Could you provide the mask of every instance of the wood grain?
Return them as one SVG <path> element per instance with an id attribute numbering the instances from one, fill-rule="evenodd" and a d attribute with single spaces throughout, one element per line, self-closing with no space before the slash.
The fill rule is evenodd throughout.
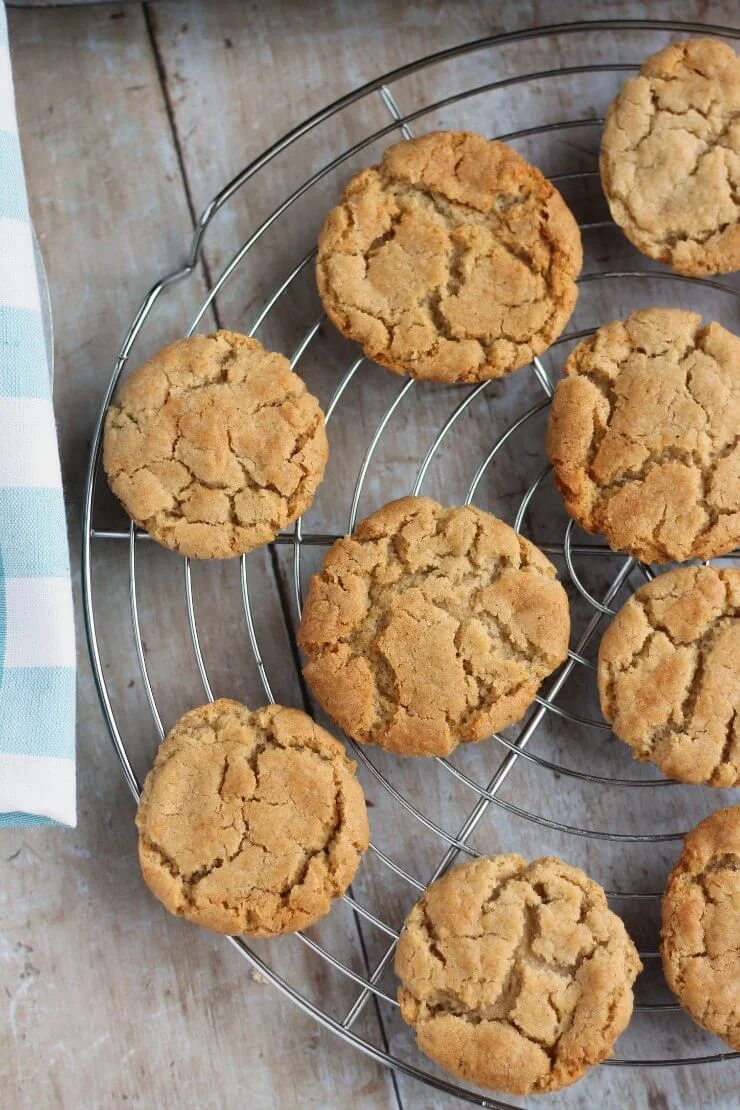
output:
<path id="1" fill-rule="evenodd" d="M 10 15 L 21 128 L 34 217 L 50 274 L 57 340 L 57 404 L 74 556 L 87 444 L 110 364 L 138 301 L 154 279 L 182 262 L 196 213 L 226 181 L 299 120 L 378 73 L 444 46 L 494 32 L 594 15 L 587 4 L 392 3 L 192 1 Z M 5 835 L 0 860 L 0 925 L 4 946 L 0 972 L 8 997 L 7 1045 L 0 1059 L 0 1086 L 16 1105 L 108 1106 L 125 1100 L 153 1106 L 294 1106 L 450 1107 L 459 1103 L 382 1069 L 345 1046 L 255 979 L 227 945 L 167 917 L 145 892 L 136 872 L 131 807 L 99 712 L 81 638 L 79 705 L 80 828 L 73 832 L 34 830 Z M 206 287 L 275 204 L 343 148 L 390 122 L 378 96 L 346 111 L 278 159 L 227 204 L 207 231 L 204 268 L 158 304 L 134 354 L 138 359 L 187 326 Z M 716 792 L 594 788 L 520 760 L 500 796 L 552 821 L 625 831 L 682 828 L 721 803 Z M 144 541 L 137 546 L 137 585 L 146 658 L 166 726 L 202 696 L 182 601 L 182 564 Z M 560 852 L 615 889 L 659 890 L 678 845 L 646 849 L 560 834 L 492 807 L 471 841 L 478 851 Z M 126 546 L 114 541 L 96 547 L 95 581 L 106 675 L 140 775 L 145 773 L 156 742 L 130 638 Z M 325 178 L 251 252 L 217 299 L 218 317 L 227 327 L 248 328 L 267 293 L 312 243 L 323 213 L 352 169 L 373 160 L 386 138 Z M 329 432 L 332 452 L 327 478 L 305 527 L 344 532 L 356 474 L 372 431 L 404 382 L 366 364 L 347 391 Z M 545 80 L 512 94 L 498 91 L 425 116 L 418 128 L 463 125 L 497 134 L 545 118 L 555 121 L 599 113 L 619 82 L 614 72 L 598 80 Z M 604 1068 L 550 1103 L 562 1107 L 735 1105 L 736 1066 L 655 1071 Z M 203 631 L 201 644 L 214 693 L 263 700 L 245 632 L 236 564 L 193 568 L 194 599 Z M 460 502 L 480 459 L 510 420 L 543 397 L 531 372 L 490 386 L 461 418 L 430 468 L 423 491 Z M 371 463 L 359 507 L 360 515 L 410 487 L 423 453 L 465 391 L 417 387 L 402 402 Z M 295 619 L 290 552 L 251 556 L 248 565 L 257 634 L 276 698 L 302 704 L 285 627 Z M 600 34 L 583 47 L 535 40 L 465 59 L 465 79 L 471 87 L 504 75 L 570 63 L 638 58 L 660 40 Z M 372 760 L 422 813 L 455 834 L 476 795 L 440 768 L 370 752 Z M 363 770 L 375 843 L 424 881 L 444 853 L 438 839 L 407 813 Z M 597 773 L 645 777 L 604 734 L 555 722 L 532 747 L 539 756 Z M 475 501 L 509 519 L 542 464 L 542 418 L 536 418 L 503 463 L 487 470 Z M 311 998 L 341 1019 L 357 990 L 291 940 L 258 951 Z M 647 1056 L 717 1048 L 680 1017 L 637 1017 L 619 1053 Z M 388 940 L 371 926 L 358 927 L 342 906 L 311 934 L 361 975 L 382 955 Z M 585 287 L 572 327 L 586 327 L 678 291 L 654 279 L 634 289 L 596 281 Z M 519 145 L 550 174 L 594 168 L 599 129 L 584 128 Z M 319 311 L 309 270 L 266 322 L 259 336 L 290 354 Z M 413 900 L 412 890 L 369 855 L 353 890 L 360 902 L 396 927 Z M 327 402 L 355 351 L 323 327 L 300 364 L 310 386 Z M 697 18 L 706 22 L 733 22 L 733 3 L 668 3 L 600 5 L 598 16 Z M 355 1031 L 417 1064 L 423 1063 L 391 1007 L 367 1005 Z M 443 97 L 459 86 L 460 65 L 446 64 L 404 80 L 394 92 L 405 111 Z M 545 489 L 527 523 L 531 534 L 542 542 L 561 537 L 565 517 L 553 491 Z M 594 272 L 640 260 L 614 232 L 585 245 Z M 481 782 L 493 774 L 504 753 L 489 743 L 455 757 L 455 766 Z M 655 946 L 655 914 L 642 904 L 619 904 L 640 944 Z M 603 205 L 596 185 L 566 195 L 580 215 L 600 219 Z M 737 327 L 735 303 L 718 297 L 705 303 L 724 323 Z M 562 704 L 595 707 L 587 681 Z M 99 517 L 121 528 L 117 508 L 103 503 Z M 613 567 L 588 577 L 595 589 L 603 588 Z M 303 585 L 321 551 L 304 554 Z M 575 619 L 583 624 L 586 609 L 574 602 Z M 548 362 L 555 374 L 562 348 Z"/>

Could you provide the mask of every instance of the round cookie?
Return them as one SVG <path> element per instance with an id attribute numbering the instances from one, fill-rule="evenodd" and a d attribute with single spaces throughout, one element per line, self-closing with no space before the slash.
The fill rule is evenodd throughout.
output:
<path id="1" fill-rule="evenodd" d="M 222 699 L 184 714 L 163 742 L 143 788 L 136 819 L 142 875 L 150 889 L 170 912 L 219 933 L 270 936 L 304 929 L 325 915 L 352 880 L 369 839 L 364 795 L 341 745 L 302 712 L 274 705 L 251 712 L 238 702 Z"/>
<path id="2" fill-rule="evenodd" d="M 327 554 L 321 573 L 313 577 L 299 631 L 299 642 L 309 658 L 303 674 L 326 712 L 355 740 L 374 743 L 402 755 L 447 755 L 461 743 L 482 740 L 522 718 L 542 681 L 566 658 L 569 635 L 568 597 L 556 577 L 555 568 L 537 548 L 492 515 L 472 507 L 447 508 L 428 498 L 408 497 L 388 504 L 360 524 L 353 535 L 337 541 Z"/>
<path id="3" fill-rule="evenodd" d="M 686 835 L 682 854 L 670 876 L 662 902 L 661 953 L 665 978 L 681 1005 L 699 1025 L 722 1038 L 736 1051 L 740 1051 L 740 806 L 714 812 Z"/>
<path id="4" fill-rule="evenodd" d="M 547 432 L 547 449 L 567 511 L 587 532 L 602 532 L 613 550 L 625 550 L 644 561 L 660 563 L 726 555 L 740 542 L 740 445 L 736 439 L 740 420 L 740 338 L 714 322 L 703 327 L 698 314 L 674 309 L 648 308 L 602 327 L 571 352 L 555 392 Z"/>
<path id="5" fill-rule="evenodd" d="M 740 787 L 740 570 L 709 567 L 686 567 L 659 576 L 639 589 L 616 615 L 601 641 L 598 664 L 598 682 L 602 711 L 617 736 L 630 745 L 636 758 L 654 762 L 665 774 L 684 782 L 722 787 Z"/>
<path id="6" fill-rule="evenodd" d="M 578 1080 L 589 1067 L 611 1056 L 614 1043 L 627 1025 L 633 1009 L 632 985 L 641 968 L 639 956 L 620 918 L 609 909 L 603 889 L 580 870 L 554 858 L 541 858 L 530 864 L 516 854 L 479 859 L 454 869 L 429 887 L 407 917 L 397 948 L 395 968 L 402 984 L 397 993 L 403 1018 L 414 1029 L 419 1048 L 447 1070 L 478 1086 L 519 1095 L 558 1090 Z"/>
<path id="7" fill-rule="evenodd" d="M 627 79 L 609 109 L 602 138 L 600 165 L 602 183 L 614 221 L 640 251 L 686 275 L 712 275 L 740 270 L 740 59 L 728 44 L 712 39 L 696 39 L 674 44 L 646 60 L 637 77 Z"/>
<path id="8" fill-rule="evenodd" d="M 161 544 L 188 557 L 225 558 L 240 555 L 268 542 L 311 505 L 329 456 L 323 414 L 317 402 L 283 356 L 266 351 L 258 341 L 226 330 L 197 336 L 172 343 L 139 368 L 125 381 L 106 416 L 103 461 L 110 485 L 131 518 Z"/>
<path id="9" fill-rule="evenodd" d="M 444 382 L 470 382 L 499 377 L 530 362 L 560 335 L 575 306 L 583 252 L 577 223 L 558 192 L 541 173 L 505 144 L 465 132 L 436 132 L 389 147 L 380 165 L 360 172 L 349 181 L 339 204 L 327 217 L 318 239 L 317 282 L 327 315 L 344 335 L 360 343 L 368 357 L 398 373 Z"/>

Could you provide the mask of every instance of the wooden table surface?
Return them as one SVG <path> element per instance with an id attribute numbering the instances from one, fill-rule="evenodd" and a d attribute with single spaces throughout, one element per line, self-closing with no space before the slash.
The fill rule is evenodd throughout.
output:
<path id="1" fill-rule="evenodd" d="M 83 481 L 91 433 L 112 362 L 141 297 L 156 278 L 182 263 L 197 213 L 238 170 L 300 119 L 369 78 L 431 51 L 494 32 L 595 16 L 670 17 L 722 24 L 737 22 L 737 0 L 635 3 L 522 3 L 316 0 L 182 2 L 35 9 L 35 4 L 13 6 L 9 18 L 20 126 L 32 212 L 49 275 L 55 326 L 57 409 L 77 598 Z M 456 1100 L 391 1073 L 327 1033 L 262 981 L 227 943 L 167 916 L 145 890 L 137 870 L 132 803 L 110 743 L 95 691 L 78 607 L 79 678 L 78 731 L 79 824 L 76 830 L 29 829 L 3 833 L 0 849 L 0 979 L 7 1019 L 0 1023 L 0 1105 L 18 1107 L 345 1107 L 452 1107 Z M 669 1070 L 603 1069 L 548 1106 L 737 1107 L 737 1063 Z M 109 548 L 100 556 L 102 636 L 106 673 L 145 771 L 155 743 L 132 647 L 119 642 L 117 617 L 127 598 L 126 558 Z M 161 692 L 165 725 L 198 696 L 192 664 L 181 664 L 184 629 L 181 599 L 174 617 L 162 604 L 169 588 L 169 556 L 147 551 L 141 612 L 148 661 L 168 678 Z M 567 821 L 569 806 L 584 803 L 586 826 L 637 827 L 660 794 L 668 826 L 681 828 L 720 803 L 717 795 L 636 790 L 588 801 L 554 797 L 550 816 Z M 278 697 L 300 702 L 276 585 L 290 580 L 284 556 L 263 554 L 250 572 L 266 658 Z M 553 836 L 523 822 L 514 845 L 499 822 L 476 845 L 519 847 L 527 854 L 561 851 L 619 889 L 633 860 L 625 847 Z M 396 474 L 422 454 L 440 420 L 435 395 L 422 393 L 414 423 L 402 426 L 369 485 L 366 508 L 379 504 Z M 271 199 L 272 185 L 261 184 L 235 213 L 226 214 L 185 294 L 193 305 Z M 417 874 L 427 874 L 438 854 L 386 804 L 377 783 L 365 779 L 378 841 Z M 220 319 L 242 328 L 296 253 L 291 242 L 282 242 L 219 302 Z M 452 829 L 458 800 L 453 787 L 405 767 L 403 790 Z M 419 1064 L 420 1060 L 398 1020 L 369 1006 L 356 1029 Z M 253 702 L 261 696 L 255 676 L 227 651 L 214 664 L 219 693 L 236 693 Z M 637 1055 L 677 1054 L 689 1026 L 663 1028 L 643 1017 Z M 342 1006 L 337 987 L 302 951 L 284 960 L 324 1004 Z M 378 371 L 369 398 L 360 394 L 354 416 L 365 434 L 400 381 Z M 143 341 L 142 352 L 183 331 L 183 300 L 165 301 Z M 413 899 L 405 889 L 391 907 L 382 875 L 369 867 L 359 893 L 394 916 Z M 235 586 L 229 567 L 198 579 L 198 604 L 218 606 Z M 520 411 L 537 388 L 524 374 L 504 390 L 494 388 L 495 413 Z M 356 467 L 353 427 L 345 422 L 332 441 L 333 480 Z M 674 841 L 640 864 L 645 889 L 657 889 L 678 848 Z M 509 797 L 543 811 L 542 784 L 526 767 Z M 518 49 L 532 69 L 556 63 L 534 42 Z M 453 456 L 430 490 L 444 493 L 458 473 Z M 345 518 L 324 498 L 322 526 L 342 530 Z M 491 436 L 472 420 L 466 430 L 480 457 Z M 315 369 L 312 382 L 325 400 L 337 373 Z M 352 936 L 337 915 L 330 943 L 352 945 Z M 352 140 L 355 122 L 336 121 L 339 149 Z M 562 169 L 593 156 L 573 141 Z M 320 149 L 307 149 L 303 175 L 324 160 Z M 567 117 L 574 109 L 555 97 L 552 119 Z M 473 121 L 481 130 L 502 133 L 501 119 Z M 277 167 L 274 186 L 283 196 L 290 171 Z M 367 939 L 371 966 L 384 948 Z M 488 493 L 506 502 L 512 491 L 496 487 Z M 227 613 L 221 640 L 234 643 Z M 597 50 L 609 52 L 607 33 Z M 620 773 L 634 773 L 625 757 Z"/>

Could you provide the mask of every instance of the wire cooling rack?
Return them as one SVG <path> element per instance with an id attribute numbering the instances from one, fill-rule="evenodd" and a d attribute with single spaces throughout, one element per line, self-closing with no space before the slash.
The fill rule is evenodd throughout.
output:
<path id="1" fill-rule="evenodd" d="M 152 673 L 162 658 L 147 647 L 143 623 L 178 641 L 200 683 L 182 694 L 187 708 L 219 693 L 238 695 L 211 660 L 233 619 L 240 620 L 245 650 L 223 673 L 248 673 L 273 701 L 275 620 L 283 620 L 297 695 L 310 710 L 294 636 L 307 577 L 336 536 L 352 530 L 369 496 L 368 512 L 395 495 L 432 489 L 450 502 L 472 502 L 496 512 L 532 538 L 558 563 L 570 595 L 576 635 L 573 651 L 520 726 L 445 759 L 407 762 L 352 744 L 371 804 L 373 842 L 345 904 L 309 933 L 264 944 L 231 937 L 231 942 L 255 969 L 324 1027 L 381 1063 L 481 1107 L 509 1106 L 447 1079 L 417 1052 L 397 1013 L 391 960 L 403 917 L 422 889 L 457 860 L 502 848 L 531 856 L 553 852 L 580 864 L 611 889 L 611 903 L 647 941 L 641 946 L 648 990 L 611 1066 L 661 1067 L 719 1062 L 737 1057 L 691 1024 L 660 986 L 655 907 L 681 832 L 727 799 L 721 792 L 679 786 L 632 762 L 597 711 L 593 660 L 605 619 L 652 570 L 578 533 L 553 492 L 542 436 L 555 376 L 571 346 L 607 320 L 649 303 L 683 304 L 731 326 L 737 319 L 738 283 L 681 278 L 638 256 L 610 221 L 598 184 L 597 155 L 603 112 L 619 84 L 648 54 L 679 37 L 698 34 L 740 38 L 739 30 L 687 23 L 603 21 L 529 30 L 468 43 L 412 63 L 359 88 L 298 126 L 242 171 L 203 211 L 186 263 L 150 289 L 123 342 L 93 436 L 86 490 L 82 555 L 85 618 L 92 666 L 105 718 L 128 785 L 136 798 L 156 745 L 175 720 L 166 693 L 181 676 Z M 438 126 L 467 127 L 511 142 L 549 173 L 580 220 L 586 257 L 579 304 L 568 331 L 542 359 L 504 381 L 460 389 L 404 381 L 374 366 L 324 324 L 313 283 L 315 231 L 349 173 L 372 161 L 389 141 Z M 268 549 L 229 564 L 198 566 L 157 549 L 110 504 L 101 475 L 101 437 L 105 410 L 134 348 L 149 354 L 159 339 L 210 328 L 214 323 L 259 335 L 269 346 L 293 351 L 292 363 L 324 400 L 332 452 L 338 451 L 341 470 L 330 468 L 314 509 Z M 109 660 L 134 659 L 152 726 L 144 729 L 130 702 L 109 678 Z M 274 208 L 276 186 L 287 179 L 286 158 L 305 172 Z M 171 308 L 174 284 L 192 287 L 190 308 Z M 644 1056 L 645 1028 L 643 1021 L 660 1052 Z M 278 599 L 267 618 L 258 614 L 270 592 Z M 254 216 L 257 195 L 270 203 L 262 219 Z M 454 493 L 447 479 L 468 473 Z M 205 574 L 207 604 L 197 599 Z M 525 71 L 524 58 L 544 63 Z"/>

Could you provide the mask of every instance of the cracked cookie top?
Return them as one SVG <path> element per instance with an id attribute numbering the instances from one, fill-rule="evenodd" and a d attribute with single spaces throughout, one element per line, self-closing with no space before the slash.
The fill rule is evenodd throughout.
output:
<path id="1" fill-rule="evenodd" d="M 303 929 L 324 916 L 352 880 L 369 839 L 365 801 L 352 764 L 340 744 L 302 712 L 274 705 L 251 712 L 238 702 L 223 699 L 184 714 L 161 745 L 142 792 L 137 815 L 140 866 L 147 885 L 169 911 L 219 933 L 270 936 Z"/>
<path id="2" fill-rule="evenodd" d="M 554 568 L 540 550 L 492 515 L 472 507 L 447 508 L 428 498 L 408 497 L 388 504 L 360 524 L 352 536 L 337 541 L 328 553 L 321 572 L 312 579 L 298 638 L 308 658 L 304 675 L 323 708 L 355 740 L 374 743 L 402 755 L 447 755 L 462 742 L 480 741 L 523 717 L 543 679 L 566 658 L 569 635 L 569 602 Z"/>
<path id="3" fill-rule="evenodd" d="M 328 316 L 343 334 L 361 344 L 367 356 L 396 372 L 443 382 L 470 382 L 499 377 L 530 362 L 558 337 L 575 307 L 582 254 L 579 227 L 560 195 L 541 173 L 505 144 L 465 132 L 435 132 L 388 148 L 380 165 L 353 176 L 338 206 L 331 211 L 320 233 L 317 266 L 318 287 Z"/>
<path id="4" fill-rule="evenodd" d="M 398 993 L 403 1019 L 414 1028 L 419 1048 L 448 1071 L 483 1087 L 515 1094 L 555 1091 L 576 1081 L 591 1066 L 611 1055 L 614 1042 L 627 1025 L 633 1009 L 632 986 L 642 964 L 621 919 L 609 909 L 603 889 L 580 870 L 554 858 L 541 858 L 529 864 L 517 854 L 487 857 L 459 866 L 430 886 L 408 916 L 398 944 L 395 967 L 402 984 Z"/>
<path id="5" fill-rule="evenodd" d="M 323 412 L 283 355 L 269 352 L 256 340 L 226 330 L 214 334 L 195 336 L 172 343 L 132 373 L 124 383 L 106 417 L 103 459 L 110 486 L 131 518 L 160 543 L 188 557 L 225 558 L 240 555 L 266 543 L 310 506 L 324 472 L 328 451 Z"/>
<path id="6" fill-rule="evenodd" d="M 740 967 L 738 962 L 740 947 L 740 806 L 714 812 L 686 835 L 682 854 L 670 876 L 662 903 L 661 953 L 666 980 L 680 1003 L 699 1025 L 724 1039 L 734 1049 L 740 1052 Z"/>
<path id="7" fill-rule="evenodd" d="M 697 39 L 676 43 L 645 61 L 637 77 L 626 80 L 608 111 L 602 140 L 600 164 L 602 184 L 615 222 L 643 253 L 689 275 L 710 275 L 740 270 L 740 60 L 729 45 L 713 39 Z"/>
<path id="8" fill-rule="evenodd" d="M 547 449 L 568 513 L 588 532 L 602 532 L 613 550 L 625 550 L 645 561 L 659 563 L 727 555 L 740 541 L 740 338 L 714 322 L 702 328 L 700 315 L 675 309 L 649 308 L 602 327 L 571 352 L 555 392 L 547 431 Z"/>
<path id="9" fill-rule="evenodd" d="M 637 759 L 653 761 L 664 773 L 682 781 L 727 788 L 740 786 L 740 570 L 709 567 L 689 567 L 662 574 L 639 589 L 617 614 L 601 641 L 598 665 L 598 681 L 602 710 L 617 736 L 630 745 Z"/>

